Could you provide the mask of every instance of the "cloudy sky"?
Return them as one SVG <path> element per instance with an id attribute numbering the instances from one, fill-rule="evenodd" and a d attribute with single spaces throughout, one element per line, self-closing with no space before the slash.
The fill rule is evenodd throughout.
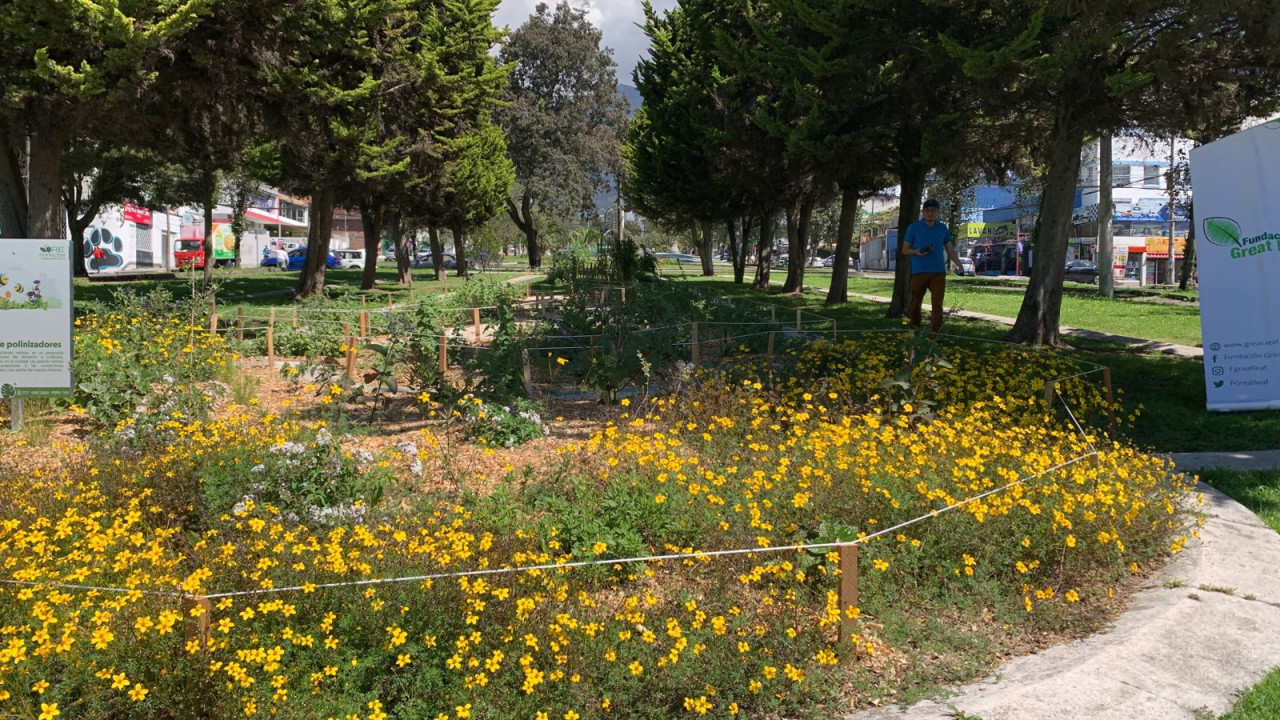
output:
<path id="1" fill-rule="evenodd" d="M 618 66 L 619 83 L 632 84 L 631 73 L 636 63 L 647 48 L 647 39 L 637 25 L 643 21 L 642 0 L 569 0 L 573 6 L 587 9 L 587 17 L 591 23 L 602 30 L 604 46 L 614 49 L 613 57 Z M 496 26 L 508 25 L 513 30 L 522 25 L 541 0 L 501 0 L 494 19 Z M 654 7 L 660 11 L 674 7 L 676 0 L 651 0 Z M 553 7 L 558 0 L 546 0 Z"/>

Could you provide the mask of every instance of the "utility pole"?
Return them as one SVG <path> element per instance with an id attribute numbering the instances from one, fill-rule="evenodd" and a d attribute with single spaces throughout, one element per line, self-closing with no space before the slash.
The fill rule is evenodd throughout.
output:
<path id="1" fill-rule="evenodd" d="M 1097 223 L 1098 227 L 1098 252 L 1097 263 L 1099 272 L 1098 281 L 1100 294 L 1109 299 L 1114 298 L 1114 257 L 1112 228 L 1113 200 L 1112 134 L 1104 132 L 1099 138 L 1099 195 Z"/>

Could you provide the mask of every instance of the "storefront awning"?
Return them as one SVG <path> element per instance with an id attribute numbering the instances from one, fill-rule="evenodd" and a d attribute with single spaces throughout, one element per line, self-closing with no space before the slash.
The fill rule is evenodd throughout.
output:
<path id="1" fill-rule="evenodd" d="M 248 221 L 265 225 L 278 226 L 284 228 L 303 229 L 307 229 L 307 224 L 281 216 L 256 208 L 249 208 L 246 212 L 245 216 Z"/>

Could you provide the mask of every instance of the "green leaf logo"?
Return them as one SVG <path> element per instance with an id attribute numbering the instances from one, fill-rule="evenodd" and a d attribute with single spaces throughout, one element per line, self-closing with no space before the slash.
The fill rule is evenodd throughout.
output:
<path id="1" fill-rule="evenodd" d="M 15 389 L 13 385 L 8 383 L 0 385 L 0 398 L 12 398 L 15 394 Z"/>
<path id="2" fill-rule="evenodd" d="M 1233 219 L 1222 217 L 1205 218 L 1203 225 L 1205 236 L 1212 244 L 1223 246 L 1235 245 L 1239 247 L 1242 234 L 1240 226 Z"/>

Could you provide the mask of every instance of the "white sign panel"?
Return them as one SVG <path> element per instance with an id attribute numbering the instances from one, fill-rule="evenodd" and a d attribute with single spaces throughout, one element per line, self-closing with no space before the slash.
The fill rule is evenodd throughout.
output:
<path id="1" fill-rule="evenodd" d="M 1195 149 L 1191 155 L 1204 362 L 1208 410 L 1220 411 L 1280 409 L 1280 122 L 1271 122 Z"/>
<path id="2" fill-rule="evenodd" d="M 0 239 L 0 397 L 53 397 L 70 395 L 72 388 L 72 309 L 71 243 L 67 240 Z"/>

